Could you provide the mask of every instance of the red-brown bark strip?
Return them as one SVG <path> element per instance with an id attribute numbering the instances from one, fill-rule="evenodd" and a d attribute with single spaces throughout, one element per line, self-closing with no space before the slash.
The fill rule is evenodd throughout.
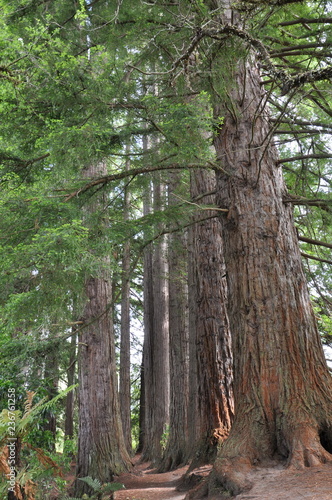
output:
<path id="1" fill-rule="evenodd" d="M 332 391 L 331 382 L 306 284 L 291 205 L 282 202 L 287 195 L 277 151 L 272 142 L 266 148 L 266 137 L 270 136 L 270 123 L 268 109 L 264 102 L 265 96 L 255 55 L 251 52 L 245 60 L 233 61 L 233 86 L 227 90 L 227 102 L 215 98 L 215 117 L 223 116 L 223 124 L 215 142 L 218 157 L 222 158 L 222 168 L 232 175 L 224 175 L 220 170 L 217 174 L 218 198 L 219 206 L 230 208 L 227 215 L 221 215 L 229 297 L 228 311 L 233 338 L 234 370 L 235 420 L 229 437 L 221 450 L 214 467 L 216 478 L 234 493 L 250 487 L 246 474 L 254 464 L 277 458 L 294 467 L 310 466 L 332 459 L 328 451 L 332 450 Z M 232 103 L 233 112 L 229 113 L 229 102 Z M 218 62 L 222 65 L 222 52 Z"/>

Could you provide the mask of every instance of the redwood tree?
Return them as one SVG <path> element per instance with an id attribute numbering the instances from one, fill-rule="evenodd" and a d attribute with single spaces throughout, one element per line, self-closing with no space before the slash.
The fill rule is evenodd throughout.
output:
<path id="1" fill-rule="evenodd" d="M 86 282 L 86 303 L 82 318 L 83 323 L 79 337 L 78 364 L 79 398 L 79 417 L 78 450 L 76 473 L 78 478 L 89 476 L 103 483 L 109 482 L 113 480 L 114 475 L 130 468 L 130 460 L 124 440 L 119 406 L 116 367 L 114 335 L 110 305 L 112 296 L 110 271 L 107 269 L 110 265 L 108 257 L 104 257 L 100 263 L 100 267 L 96 275 L 88 278 Z M 105 172 L 106 164 L 102 163 L 97 166 L 90 167 L 84 171 L 85 177 L 92 178 Z M 104 198 L 100 198 L 89 203 L 86 209 L 87 215 L 96 214 Z M 75 485 L 75 495 L 79 495 L 89 490 L 87 484 L 77 479 Z"/>
<path id="2" fill-rule="evenodd" d="M 189 267 L 190 267 L 190 334 L 191 338 L 190 375 L 190 404 L 189 419 L 190 441 L 189 458 L 193 460 L 192 467 L 202 463 L 210 463 L 215 458 L 217 447 L 228 435 L 234 415 L 233 401 L 231 336 L 226 308 L 227 292 L 220 222 L 214 209 L 197 211 L 190 233 L 191 247 Z M 215 205 L 215 176 L 213 171 L 198 170 L 191 173 L 191 195 L 198 205 Z"/>
<path id="3" fill-rule="evenodd" d="M 153 248 L 152 243 L 146 250 L 144 262 L 144 346 L 143 353 L 144 387 L 145 400 L 144 405 L 144 418 L 143 459 L 151 461 L 156 464 L 160 461 L 162 454 L 161 440 L 169 420 L 169 329 L 168 298 L 168 283 L 167 274 L 168 270 L 167 253 L 167 238 L 160 237 Z M 165 199 L 165 185 L 161 181 L 160 176 L 155 176 L 153 184 L 153 205 L 154 211 L 160 210 L 164 207 Z M 145 202 L 145 215 L 151 210 L 150 201 L 150 193 L 148 193 Z"/>
<path id="4" fill-rule="evenodd" d="M 248 44 L 238 59 L 229 64 L 232 85 L 226 88 L 224 100 L 214 94 L 215 118 L 224 117 L 214 142 L 221 169 L 217 174 L 217 197 L 219 206 L 228 209 L 228 214 L 221 216 L 229 298 L 228 310 L 233 338 L 234 370 L 235 419 L 230 436 L 222 448 L 214 467 L 215 477 L 235 494 L 250 485 L 245 475 L 252 465 L 276 458 L 286 461 L 288 465 L 298 468 L 320 464 L 332 459 L 332 386 L 306 284 L 291 207 L 283 201 L 287 193 L 277 152 L 271 137 L 271 124 L 266 93 L 263 86 L 256 54 Z M 229 8 L 219 18 L 220 27 L 225 28 L 232 22 L 231 35 L 215 61 L 215 70 L 220 68 L 236 37 L 244 39 L 239 13 L 231 9 L 226 1 L 217 6 Z"/>
<path id="5" fill-rule="evenodd" d="M 119 392 L 121 417 L 124 437 L 128 452 L 132 454 L 131 421 L 131 391 L 130 368 L 130 241 L 128 238 L 124 243 L 122 253 L 122 274 L 121 297 L 121 333 L 120 356 L 120 369 Z M 127 186 L 124 189 L 124 197 L 123 218 L 127 221 L 129 217 L 130 199 L 130 194 Z M 129 170 L 130 164 L 127 159 L 126 166 Z M 127 145 L 126 152 L 130 151 L 129 145 Z"/>
<path id="6" fill-rule="evenodd" d="M 165 435 L 167 441 L 164 445 L 164 449 L 160 471 L 172 470 L 187 460 L 188 438 L 189 367 L 189 332 L 188 317 L 187 254 L 187 233 L 180 229 L 169 234 L 169 250 L 168 254 L 169 268 L 169 336 L 170 368 L 170 410 L 168 431 Z M 178 203 L 178 197 L 181 193 L 181 182 L 183 178 L 179 172 L 170 174 L 169 189 L 169 206 L 172 207 Z"/>

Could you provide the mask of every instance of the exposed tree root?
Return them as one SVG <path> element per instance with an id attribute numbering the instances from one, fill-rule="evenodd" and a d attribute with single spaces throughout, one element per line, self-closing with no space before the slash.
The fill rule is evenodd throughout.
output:
<path id="1" fill-rule="evenodd" d="M 190 490 L 187 494 L 185 498 L 185 500 L 196 500 L 203 499 L 208 497 L 209 489 L 208 481 L 206 478 L 205 480 Z"/>
<path id="2" fill-rule="evenodd" d="M 174 470 L 179 467 L 186 465 L 186 460 L 185 462 L 184 456 L 181 450 L 180 450 L 173 452 L 163 458 L 158 468 L 158 473 L 163 473 Z"/>
<path id="3" fill-rule="evenodd" d="M 249 491 L 252 487 L 252 483 L 248 480 L 248 475 L 252 468 L 250 460 L 240 456 L 229 458 L 218 458 L 216 462 L 217 474 L 215 469 L 211 474 L 209 484 L 209 489 L 213 490 L 217 485 L 221 485 L 227 492 L 236 495 L 242 492 Z"/>
<path id="4" fill-rule="evenodd" d="M 319 465 L 327 462 L 332 461 L 332 455 L 323 448 L 316 430 L 310 428 L 306 428 L 301 431 L 297 431 L 294 435 L 291 444 L 291 451 L 288 462 L 288 468 L 301 469 L 305 467 L 310 467 Z"/>

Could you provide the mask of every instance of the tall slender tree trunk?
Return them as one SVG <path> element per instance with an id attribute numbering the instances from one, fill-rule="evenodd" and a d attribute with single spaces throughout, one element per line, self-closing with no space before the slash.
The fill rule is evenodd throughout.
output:
<path id="1" fill-rule="evenodd" d="M 169 243 L 169 331 L 170 353 L 170 418 L 168 438 L 161 465 L 159 471 L 165 471 L 173 469 L 186 461 L 188 442 L 188 417 L 189 385 L 189 342 L 188 309 L 187 262 L 187 235 L 182 232 L 170 234 Z M 181 174 L 175 173 L 170 175 L 169 190 L 169 205 L 175 204 L 179 201 L 175 196 L 181 184 Z"/>
<path id="2" fill-rule="evenodd" d="M 190 310 L 192 318 L 190 323 L 191 345 L 191 376 L 192 384 L 190 420 L 190 440 L 192 447 L 190 451 L 190 458 L 194 458 L 193 465 L 209 462 L 215 458 L 218 443 L 222 441 L 228 436 L 233 418 L 232 360 L 231 337 L 226 308 L 226 284 L 220 221 L 216 217 L 206 220 L 202 220 L 209 214 L 213 216 L 213 212 L 202 211 L 195 214 L 196 222 L 191 231 L 191 286 L 192 300 Z M 191 196 L 200 198 L 198 203 L 215 204 L 215 195 L 201 195 L 214 191 L 216 186 L 214 173 L 197 169 L 191 176 Z"/>
<path id="3" fill-rule="evenodd" d="M 143 458 L 157 464 L 162 456 L 161 439 L 169 420 L 169 329 L 168 309 L 167 248 L 166 238 L 160 237 L 154 248 L 147 253 L 145 262 L 149 269 L 145 268 L 144 288 L 145 326 L 144 359 L 145 405 L 145 428 Z M 155 179 L 153 191 L 154 210 L 159 210 L 163 207 L 164 188 L 159 179 Z"/>
<path id="4" fill-rule="evenodd" d="M 79 337 L 78 366 L 79 390 L 79 427 L 77 469 L 77 477 L 84 477 L 89 476 L 103 483 L 112 481 L 114 475 L 130 468 L 130 459 L 124 441 L 119 407 L 116 370 L 114 336 L 111 311 L 109 310 L 112 296 L 110 272 L 107 268 L 109 264 L 108 259 L 104 258 L 97 276 L 88 278 L 86 284 L 86 292 L 87 300 L 82 319 L 84 326 Z M 75 486 L 75 495 L 77 496 L 90 490 L 84 482 L 77 480 Z M 97 167 L 88 169 L 85 173 L 86 177 L 93 177 L 104 173 L 102 164 Z M 87 209 L 96 211 L 102 200 L 90 205 Z"/>
<path id="5" fill-rule="evenodd" d="M 145 413 L 145 392 L 144 369 L 144 343 L 143 345 L 143 353 L 141 366 L 140 383 L 140 392 L 139 415 L 139 440 L 137 449 L 137 453 L 142 453 L 144 448 L 145 436 L 145 420 L 146 422 Z"/>
<path id="6" fill-rule="evenodd" d="M 124 438 L 127 449 L 130 454 L 132 453 L 131 424 L 131 391 L 130 368 L 130 240 L 126 240 L 123 247 L 122 266 L 121 312 L 121 334 L 120 357 L 120 389 L 119 393 L 120 399 L 120 407 Z M 124 220 L 128 220 L 129 216 L 129 211 L 130 197 L 128 188 L 125 188 L 124 199 Z M 129 161 L 126 161 L 126 168 L 129 169 Z M 125 151 L 129 153 L 130 149 L 128 146 Z"/>
<path id="7" fill-rule="evenodd" d="M 65 422 L 65 438 L 69 439 L 73 438 L 74 432 L 74 399 L 75 395 L 74 391 L 70 391 L 66 397 Z M 70 349 L 69 366 L 67 370 L 67 386 L 69 387 L 75 383 L 76 358 L 77 336 L 76 332 L 76 328 L 73 328 L 73 333 L 71 339 Z"/>
<path id="8" fill-rule="evenodd" d="M 215 117 L 224 117 L 224 123 L 214 143 L 223 171 L 218 173 L 218 205 L 230 211 L 221 217 L 228 284 L 230 325 L 233 336 L 234 369 L 235 420 L 229 437 L 222 448 L 215 464 L 215 477 L 234 493 L 251 486 L 245 475 L 252 465 L 277 457 L 297 468 L 321 463 L 331 459 L 332 443 L 332 400 L 331 377 L 328 371 L 304 276 L 291 207 L 282 202 L 286 191 L 276 149 L 271 140 L 271 131 L 265 93 L 255 56 L 250 52 L 246 59 L 233 63 L 233 88 L 228 90 L 228 102 L 222 102 L 215 96 Z"/>
<path id="9" fill-rule="evenodd" d="M 47 381 L 48 389 L 48 394 L 49 400 L 53 398 L 58 394 L 59 372 L 59 364 L 56 350 L 53 348 L 47 355 L 45 360 L 44 377 Z M 44 430 L 49 432 L 51 437 L 48 443 L 49 451 L 55 451 L 56 436 L 57 424 L 56 416 L 53 410 L 51 409 L 46 411 L 45 416 L 44 416 L 46 420 L 44 426 Z"/>

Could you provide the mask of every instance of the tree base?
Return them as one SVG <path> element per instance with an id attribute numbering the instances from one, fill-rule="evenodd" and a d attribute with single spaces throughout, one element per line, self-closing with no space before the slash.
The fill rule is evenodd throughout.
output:
<path id="1" fill-rule="evenodd" d="M 253 485 L 251 478 L 256 464 L 260 466 L 275 467 L 282 463 L 286 469 L 302 470 L 306 468 L 318 466 L 332 461 L 332 454 L 323 447 L 317 430 L 310 426 L 306 426 L 293 431 L 293 437 L 287 442 L 290 450 L 287 461 L 281 457 L 272 457 L 262 461 L 262 458 L 253 459 L 254 453 L 251 447 L 250 459 L 246 454 L 229 457 L 225 449 L 217 459 L 215 463 L 209 479 L 209 487 L 208 498 L 214 498 L 214 488 L 220 488 L 230 496 L 235 496 L 249 491 Z M 227 442 L 227 449 L 229 453 L 232 448 L 231 442 Z"/>

